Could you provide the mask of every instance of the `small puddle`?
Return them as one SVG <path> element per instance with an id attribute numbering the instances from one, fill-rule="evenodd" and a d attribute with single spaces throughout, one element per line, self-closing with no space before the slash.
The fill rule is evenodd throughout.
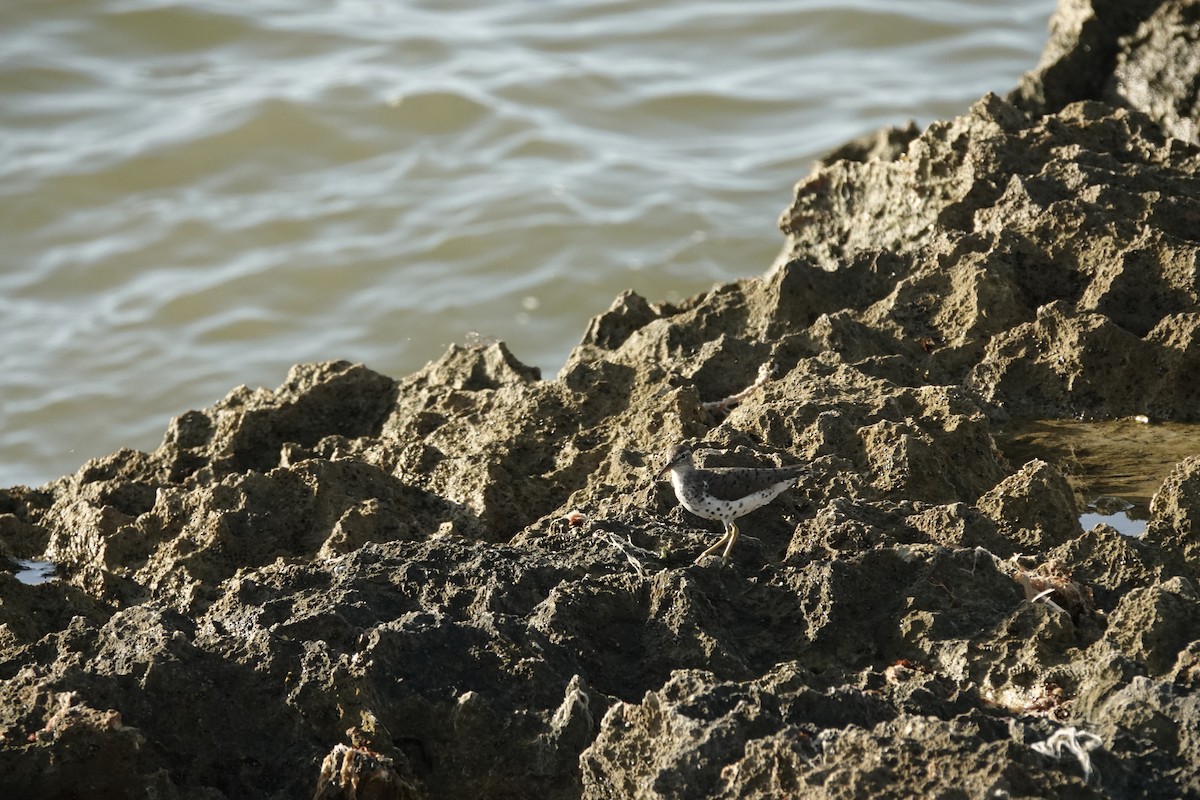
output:
<path id="1" fill-rule="evenodd" d="M 56 566 L 51 562 L 23 559 L 18 559 L 17 563 L 21 568 L 15 574 L 16 579 L 28 585 L 34 585 L 48 582 L 55 579 Z"/>
<path id="2" fill-rule="evenodd" d="M 1177 463 L 1190 456 L 1200 455 L 1200 425 L 1176 423 L 1151 424 L 1131 418 L 1098 422 L 1082 422 L 1070 420 L 1046 420 L 1024 423 L 999 432 L 997 442 L 1005 456 L 1017 467 L 1036 457 L 1053 464 L 1064 473 L 1075 492 L 1082 511 L 1080 522 L 1085 531 L 1100 523 L 1107 524 L 1125 535 L 1137 537 L 1145 532 L 1151 499 Z"/>
<path id="3" fill-rule="evenodd" d="M 1087 505 L 1079 520 L 1084 531 L 1090 530 L 1099 524 L 1106 524 L 1125 536 L 1138 537 L 1145 532 L 1148 521 L 1148 500 L 1146 507 L 1141 509 L 1133 503 L 1109 496 L 1097 498 Z"/>

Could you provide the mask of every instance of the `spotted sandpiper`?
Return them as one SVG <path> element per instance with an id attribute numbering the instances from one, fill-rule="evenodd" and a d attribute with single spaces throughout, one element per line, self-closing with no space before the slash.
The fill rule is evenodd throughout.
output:
<path id="1" fill-rule="evenodd" d="M 677 444 L 668 452 L 666 464 L 655 477 L 656 481 L 670 470 L 672 484 L 679 502 L 690 512 L 702 518 L 721 521 L 725 530 L 724 536 L 697 557 L 696 562 L 717 551 L 723 545 L 722 561 L 726 560 L 739 534 L 734 520 L 767 504 L 796 482 L 798 477 L 808 471 L 807 467 L 797 466 L 770 468 L 727 467 L 706 469 L 695 467 L 692 450 L 687 444 Z"/>

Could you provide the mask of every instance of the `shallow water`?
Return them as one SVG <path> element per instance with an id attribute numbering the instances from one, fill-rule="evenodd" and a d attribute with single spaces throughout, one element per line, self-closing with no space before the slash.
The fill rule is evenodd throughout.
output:
<path id="1" fill-rule="evenodd" d="M 1131 510 L 1121 510 L 1108 513 L 1097 512 L 1093 507 L 1089 506 L 1090 511 L 1080 514 L 1079 520 L 1081 527 L 1084 531 L 1089 531 L 1101 524 L 1111 527 L 1123 535 L 1133 537 L 1140 537 L 1145 533 L 1148 523 L 1148 511 L 1144 509 L 1132 512 L 1135 516 L 1131 516 Z M 1147 516 L 1136 516 L 1140 513 Z"/>
<path id="2" fill-rule="evenodd" d="M 15 574 L 17 580 L 28 585 L 35 585 L 48 582 L 56 578 L 56 566 L 50 562 L 22 559 L 17 561 L 20 568 Z"/>
<path id="3" fill-rule="evenodd" d="M 1035 457 L 1052 463 L 1067 477 L 1081 505 L 1080 525 L 1087 531 L 1102 521 L 1126 535 L 1139 536 L 1145 531 L 1151 500 L 1174 467 L 1184 459 L 1200 455 L 1200 425 L 1171 423 L 1149 424 L 1134 418 L 1099 422 L 1084 422 L 1069 420 L 1046 420 L 1024 423 L 999 436 L 1000 447 L 1015 467 Z"/>
<path id="4" fill-rule="evenodd" d="M 765 271 L 783 241 L 774 222 L 815 157 L 851 137 L 914 118 L 921 124 L 960 113 L 985 91 L 1005 92 L 1038 60 L 1053 0 L 1005 0 L 833 3 L 811 0 L 670 4 L 630 1 L 447 3 L 301 0 L 277 3 L 16 0 L 0 6 L 0 316 L 0 485 L 42 483 L 121 446 L 153 448 L 173 415 L 213 403 L 237 384 L 276 386 L 294 362 L 346 358 L 401 377 L 474 331 L 505 339 L 519 357 L 553 375 L 592 317 L 627 287 L 658 301 L 688 296 L 722 280 Z"/>

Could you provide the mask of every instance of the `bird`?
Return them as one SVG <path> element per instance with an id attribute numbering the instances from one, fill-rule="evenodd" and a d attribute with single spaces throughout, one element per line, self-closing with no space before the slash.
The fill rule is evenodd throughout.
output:
<path id="1" fill-rule="evenodd" d="M 692 448 L 683 442 L 675 445 L 668 451 L 665 464 L 655 477 L 656 482 L 669 472 L 677 499 L 688 511 L 702 518 L 721 521 L 724 528 L 724 536 L 698 556 L 695 563 L 724 546 L 722 562 L 726 560 L 739 535 L 735 520 L 769 503 L 809 471 L 807 467 L 799 465 L 775 468 L 728 467 L 720 468 L 697 468 L 694 462 Z"/>

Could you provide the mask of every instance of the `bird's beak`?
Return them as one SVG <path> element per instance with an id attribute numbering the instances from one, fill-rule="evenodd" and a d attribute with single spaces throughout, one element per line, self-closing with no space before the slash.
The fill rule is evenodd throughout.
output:
<path id="1" fill-rule="evenodd" d="M 655 476 L 654 480 L 659 480 L 670 471 L 673 465 L 669 460 L 659 471 Z"/>

